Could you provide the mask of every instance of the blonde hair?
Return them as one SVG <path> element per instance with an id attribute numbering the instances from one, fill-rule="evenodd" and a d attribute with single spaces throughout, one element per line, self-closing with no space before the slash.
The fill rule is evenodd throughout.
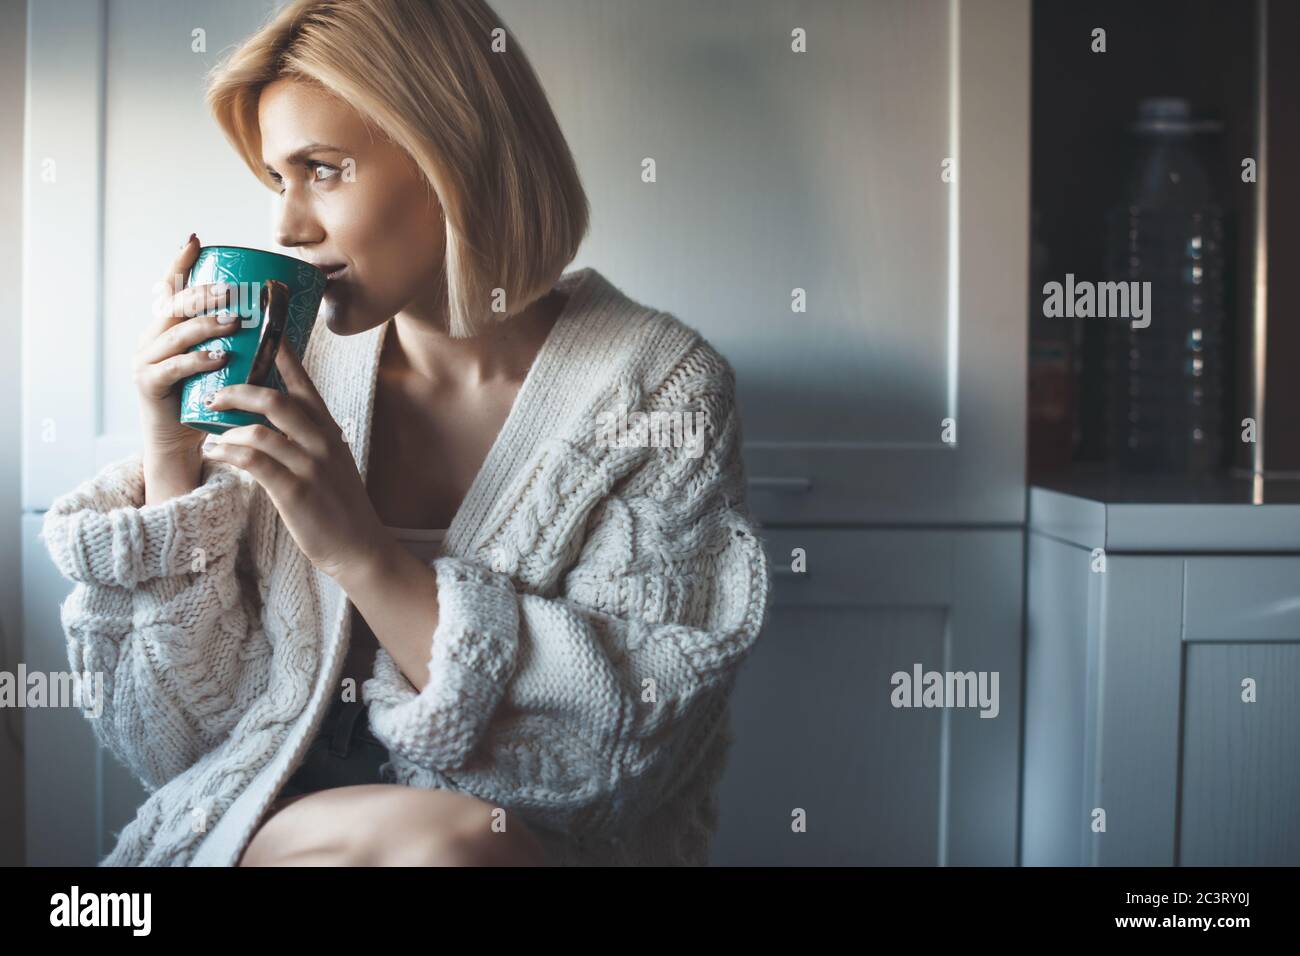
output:
<path id="1" fill-rule="evenodd" d="M 589 206 L 572 156 L 541 85 L 520 45 L 484 0 L 292 0 L 220 64 L 209 79 L 206 102 L 227 137 L 259 180 L 274 189 L 261 154 L 258 102 L 263 87 L 281 77 L 312 81 L 349 104 L 415 161 L 443 208 L 446 234 L 445 289 L 451 336 L 470 337 L 494 321 L 518 313 L 550 290 L 574 256 L 588 228 Z M 495 289 L 505 292 L 506 313 L 491 311 Z"/>

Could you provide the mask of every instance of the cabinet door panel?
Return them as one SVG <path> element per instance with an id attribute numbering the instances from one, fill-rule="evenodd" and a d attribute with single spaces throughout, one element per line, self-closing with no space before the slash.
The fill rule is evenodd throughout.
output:
<path id="1" fill-rule="evenodd" d="M 1187 646 L 1184 694 L 1183 766 L 1179 864 L 1189 866 L 1300 865 L 1300 733 L 1300 644 L 1232 644 L 1195 644 Z M 1244 702 L 1242 682 L 1248 677 L 1256 682 L 1255 702 Z"/>
<path id="2" fill-rule="evenodd" d="M 1020 701 L 1020 579 L 1022 539 L 1019 532 L 769 529 L 763 532 L 776 578 L 773 619 L 738 678 L 732 709 L 733 749 L 722 787 L 721 823 L 712 862 L 725 865 L 1011 864 L 1015 862 Z M 910 675 L 917 664 L 925 671 L 998 672 L 997 717 L 982 718 L 977 708 L 894 707 L 892 675 L 900 671 Z M 791 552 L 798 547 L 807 557 L 807 572 L 791 573 Z M 797 808 L 807 813 L 806 833 L 791 829 Z"/>
<path id="3" fill-rule="evenodd" d="M 724 799 L 723 823 L 715 858 L 733 865 L 792 865 L 933 864 L 938 857 L 941 716 L 938 710 L 902 710 L 889 706 L 890 674 L 900 670 L 910 672 L 913 661 L 940 659 L 947 617 L 940 608 L 874 610 L 844 607 L 792 607 L 776 611 L 770 633 L 756 649 L 733 705 L 733 723 L 739 730 Z M 792 831 L 796 808 L 807 814 L 807 833 Z"/>

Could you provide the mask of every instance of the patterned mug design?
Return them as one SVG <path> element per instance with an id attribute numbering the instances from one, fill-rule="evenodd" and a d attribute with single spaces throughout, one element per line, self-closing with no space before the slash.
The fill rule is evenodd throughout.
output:
<path id="1" fill-rule="evenodd" d="M 201 249 L 186 285 L 198 285 L 225 281 L 232 290 L 227 307 L 241 316 L 230 332 L 198 344 L 193 350 L 223 349 L 230 355 L 223 367 L 189 377 L 182 385 L 180 422 L 217 435 L 232 427 L 255 423 L 271 426 L 263 415 L 236 409 L 209 409 L 204 402 L 206 397 L 230 384 L 259 384 L 287 393 L 274 361 L 277 350 L 286 343 L 300 359 L 304 358 L 326 283 L 325 273 L 306 262 L 273 252 L 229 246 L 212 246 Z"/>

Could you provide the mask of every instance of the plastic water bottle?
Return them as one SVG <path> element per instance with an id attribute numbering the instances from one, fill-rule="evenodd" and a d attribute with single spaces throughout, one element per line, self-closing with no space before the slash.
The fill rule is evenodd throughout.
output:
<path id="1" fill-rule="evenodd" d="M 1108 319 L 1107 378 L 1109 385 L 1108 459 L 1127 470 L 1205 473 L 1226 468 L 1224 436 L 1228 381 L 1225 303 L 1228 222 L 1211 186 L 1199 143 L 1222 126 L 1216 122 L 1192 120 L 1186 99 L 1152 98 L 1140 102 L 1138 121 L 1130 127 L 1138 139 L 1137 161 L 1126 192 L 1126 201 L 1108 211 L 1108 281 L 1149 282 L 1149 326 L 1134 329 L 1129 321 Z"/>

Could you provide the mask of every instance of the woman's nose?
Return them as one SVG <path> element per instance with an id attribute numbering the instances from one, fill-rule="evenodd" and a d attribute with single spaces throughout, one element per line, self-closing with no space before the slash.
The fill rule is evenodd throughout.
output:
<path id="1" fill-rule="evenodd" d="M 286 185 L 285 192 L 281 195 L 275 222 L 275 233 L 278 244 L 285 247 L 295 247 L 301 245 L 319 243 L 324 237 L 323 229 L 312 211 L 309 199 L 291 183 Z"/>

